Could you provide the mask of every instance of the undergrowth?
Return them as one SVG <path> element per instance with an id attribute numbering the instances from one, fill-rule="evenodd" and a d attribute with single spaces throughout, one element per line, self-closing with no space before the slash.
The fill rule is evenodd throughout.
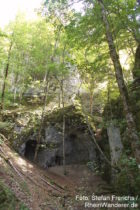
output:
<path id="1" fill-rule="evenodd" d="M 19 201 L 11 190 L 0 180 L 0 210 L 16 210 L 18 205 L 19 209 L 20 210 L 29 210 L 24 204 Z"/>

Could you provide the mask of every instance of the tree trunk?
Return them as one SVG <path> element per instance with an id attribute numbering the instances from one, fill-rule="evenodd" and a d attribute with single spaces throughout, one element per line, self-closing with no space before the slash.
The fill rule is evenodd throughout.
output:
<path id="1" fill-rule="evenodd" d="M 61 106 L 61 92 L 59 90 L 58 97 L 58 108 L 62 107 Z"/>
<path id="2" fill-rule="evenodd" d="M 118 85 L 121 97 L 122 97 L 123 105 L 125 113 L 125 115 L 127 123 L 130 133 L 131 143 L 132 141 L 131 145 L 133 152 L 138 163 L 140 163 L 140 143 L 134 120 L 132 112 L 130 110 L 129 100 L 128 93 L 124 80 L 122 69 L 119 59 L 119 57 L 116 50 L 112 34 L 111 32 L 109 23 L 107 17 L 104 5 L 102 0 L 98 0 L 99 3 L 101 8 L 101 13 L 104 25 L 105 25 L 106 33 L 106 37 L 108 44 L 110 52 L 110 56 L 112 60 L 114 66 L 116 78 Z"/>
<path id="3" fill-rule="evenodd" d="M 10 59 L 12 46 L 12 42 L 11 41 L 8 53 L 8 57 L 5 70 L 4 76 L 4 80 L 2 89 L 1 98 L 1 109 L 4 109 L 4 102 L 5 96 L 6 82 L 8 75 L 9 71 Z"/>
<path id="4" fill-rule="evenodd" d="M 64 106 L 65 108 L 64 99 L 64 91 L 63 82 L 63 78 L 61 82 L 61 87 L 62 101 L 63 116 L 63 122 L 62 135 L 63 149 L 63 172 L 65 176 L 66 174 L 66 168 L 65 153 L 65 119 Z"/>
<path id="5" fill-rule="evenodd" d="M 40 144 L 41 140 L 41 134 L 43 126 L 44 118 L 45 114 L 45 110 L 47 102 L 48 91 L 49 87 L 49 80 L 48 79 L 49 75 L 49 71 L 48 74 L 46 76 L 46 82 L 45 80 L 46 85 L 44 91 L 45 94 L 44 99 L 44 104 L 42 112 L 41 121 L 38 135 L 37 140 L 37 144 L 35 149 L 34 160 L 35 161 L 37 157 Z"/>
<path id="6" fill-rule="evenodd" d="M 90 113 L 92 116 L 93 112 L 93 91 L 91 89 L 90 94 Z"/>
<path id="7" fill-rule="evenodd" d="M 107 92 L 107 103 L 109 107 L 108 108 L 108 114 L 107 118 L 108 116 L 108 121 L 112 120 L 110 121 L 112 121 L 113 115 L 112 111 L 112 107 L 110 99 L 111 90 L 110 85 L 109 75 L 108 77 L 108 81 Z"/>
<path id="8" fill-rule="evenodd" d="M 16 101 L 17 89 L 16 85 L 17 87 L 18 77 L 18 72 L 15 76 L 14 87 L 14 104 Z"/>

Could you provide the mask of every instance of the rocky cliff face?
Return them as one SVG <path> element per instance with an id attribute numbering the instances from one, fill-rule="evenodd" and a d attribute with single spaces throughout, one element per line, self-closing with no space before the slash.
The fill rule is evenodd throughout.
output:
<path id="1" fill-rule="evenodd" d="M 90 134 L 88 133 L 87 126 L 81 113 L 73 106 L 69 106 L 65 108 L 66 125 L 65 134 L 65 144 L 66 164 L 81 164 L 86 163 L 89 161 L 96 161 L 96 156 L 95 147 L 91 140 Z M 60 110 L 55 111 L 50 114 L 46 115 L 44 120 L 43 127 L 41 134 L 41 141 L 37 157 L 37 163 L 42 167 L 46 168 L 57 165 L 62 165 L 63 160 L 62 155 L 63 151 L 62 150 L 62 124 L 63 120 L 62 109 L 58 109 Z M 20 138 L 17 138 L 17 144 L 16 148 L 21 155 L 25 156 L 29 160 L 33 161 L 37 141 L 39 126 L 39 121 L 35 130 L 32 125 L 32 127 L 27 133 L 23 132 L 20 134 Z"/>

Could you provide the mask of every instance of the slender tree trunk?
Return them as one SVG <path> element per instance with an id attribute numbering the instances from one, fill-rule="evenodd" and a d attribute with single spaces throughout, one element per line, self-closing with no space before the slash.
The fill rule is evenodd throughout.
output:
<path id="1" fill-rule="evenodd" d="M 62 132 L 63 130 L 62 134 L 63 148 L 63 172 L 65 176 L 67 174 L 66 169 L 66 164 L 65 149 L 65 114 L 64 107 L 65 109 L 64 94 L 64 79 L 62 75 L 61 85 L 61 89 L 62 101 L 63 117 L 63 127 Z M 63 54 L 63 58 L 62 56 L 63 60 L 63 66 L 65 63 L 65 53 L 66 45 L 64 45 Z"/>
<path id="2" fill-rule="evenodd" d="M 61 92 L 59 90 L 58 97 L 58 108 L 62 107 L 61 106 Z"/>
<path id="3" fill-rule="evenodd" d="M 63 78 L 61 82 L 61 87 L 62 101 L 63 116 L 63 120 L 62 135 L 63 149 L 63 172 L 65 176 L 66 174 L 66 167 L 65 152 L 65 117 L 64 106 L 65 108 L 64 99 L 64 90 L 63 81 L 64 83 Z"/>
<path id="4" fill-rule="evenodd" d="M 17 87 L 18 76 L 18 72 L 15 76 L 14 87 L 14 104 L 16 100 L 17 89 L 16 85 Z"/>
<path id="5" fill-rule="evenodd" d="M 35 149 L 34 160 L 35 161 L 37 157 L 40 145 L 41 140 L 41 136 L 43 125 L 45 113 L 45 109 L 47 104 L 48 91 L 49 87 L 49 79 L 48 81 L 49 77 L 48 79 L 49 75 L 49 71 L 48 73 L 45 78 L 46 78 L 45 84 L 46 83 L 44 91 L 45 94 L 44 99 L 44 104 L 42 112 L 41 121 L 38 135 L 37 140 L 37 144 Z"/>
<path id="6" fill-rule="evenodd" d="M 93 112 L 93 90 L 91 90 L 90 93 L 90 113 L 92 116 Z"/>
<path id="7" fill-rule="evenodd" d="M 110 52 L 110 56 L 112 60 L 114 66 L 116 78 L 118 85 L 121 97 L 122 97 L 123 105 L 125 113 L 125 115 L 127 123 L 130 133 L 131 143 L 132 141 L 131 145 L 133 152 L 136 158 L 138 163 L 140 163 L 140 143 L 134 120 L 134 118 L 132 113 L 130 110 L 129 100 L 128 93 L 124 80 L 122 69 L 119 59 L 119 57 L 116 50 L 112 34 L 111 32 L 109 23 L 107 17 L 106 11 L 102 0 L 98 0 L 99 3 L 101 7 L 101 12 L 103 21 L 105 26 L 106 32 L 106 37 L 108 44 Z"/>
<path id="8" fill-rule="evenodd" d="M 23 96 L 24 91 L 24 87 L 23 89 L 20 89 L 20 91 L 18 95 L 20 104 L 21 104 Z M 24 85 L 24 80 L 23 83 Z"/>
<path id="9" fill-rule="evenodd" d="M 110 99 L 110 95 L 111 91 L 110 84 L 109 76 L 108 75 L 108 80 L 107 93 L 107 102 L 109 107 L 108 112 L 108 121 L 112 121 L 113 115 L 112 111 L 112 107 Z"/>
<path id="10" fill-rule="evenodd" d="M 5 96 L 6 82 L 8 75 L 9 71 L 10 59 L 11 54 L 12 44 L 13 44 L 12 41 L 11 41 L 8 53 L 8 55 L 5 71 L 4 76 L 4 80 L 2 89 L 1 98 L 1 109 L 4 109 L 4 102 Z"/>
<path id="11" fill-rule="evenodd" d="M 19 101 L 20 105 L 21 103 L 23 95 L 22 97 L 22 95 L 23 93 L 21 89 L 19 89 L 18 97 Z M 23 84 L 24 84 L 24 83 L 23 82 Z"/>

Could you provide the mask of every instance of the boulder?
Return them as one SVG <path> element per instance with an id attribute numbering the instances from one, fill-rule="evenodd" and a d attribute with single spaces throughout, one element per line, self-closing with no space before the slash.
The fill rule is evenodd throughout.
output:
<path id="1" fill-rule="evenodd" d="M 91 139 L 91 137 L 88 131 L 87 126 L 81 113 L 80 113 L 72 106 L 68 106 L 70 107 L 65 108 L 66 123 L 65 128 L 66 126 L 65 133 L 65 146 L 66 164 L 84 164 L 90 161 L 96 161 L 96 156 L 95 147 Z M 62 113 L 63 113 L 62 109 L 58 109 L 60 110 L 55 111 L 50 114 L 45 116 L 44 120 L 43 127 L 41 134 L 41 140 L 39 149 L 36 161 L 42 167 L 47 168 L 51 166 L 59 165 L 63 165 L 63 155 L 62 132 L 62 120 L 63 118 Z M 27 137 L 22 139 L 22 143 L 18 151 L 27 158 L 32 161 L 33 160 L 38 136 L 38 130 L 35 132 L 31 132 L 29 136 L 25 135 Z"/>

